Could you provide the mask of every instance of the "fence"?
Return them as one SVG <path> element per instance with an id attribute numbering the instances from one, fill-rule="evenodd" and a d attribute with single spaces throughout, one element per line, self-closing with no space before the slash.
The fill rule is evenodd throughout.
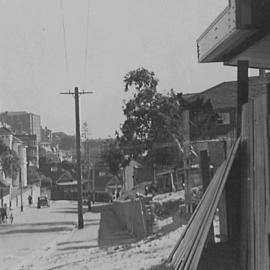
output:
<path id="1" fill-rule="evenodd" d="M 259 97 L 245 105 L 243 109 L 242 128 L 242 145 L 241 150 L 243 174 L 242 175 L 242 213 L 241 242 L 242 267 L 246 270 L 268 270 L 270 266 L 269 256 L 270 246 L 269 205 L 270 194 L 269 187 L 269 115 L 270 110 L 269 97 L 269 89 L 268 94 Z"/>

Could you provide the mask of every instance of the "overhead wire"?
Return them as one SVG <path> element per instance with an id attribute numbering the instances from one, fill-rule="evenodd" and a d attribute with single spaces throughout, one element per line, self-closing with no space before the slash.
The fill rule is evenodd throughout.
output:
<path id="1" fill-rule="evenodd" d="M 62 25 L 63 37 L 64 47 L 65 65 L 67 81 L 66 80 L 67 86 L 68 89 L 70 86 L 70 75 L 68 59 L 67 44 L 66 33 L 65 20 L 64 15 L 63 0 L 60 0 L 60 7 L 61 11 Z"/>
<path id="2" fill-rule="evenodd" d="M 90 9 L 90 0 L 86 0 L 88 1 L 87 14 L 86 31 L 85 53 L 84 58 L 85 62 L 84 60 L 83 77 L 83 89 L 85 89 L 86 85 L 87 68 L 88 62 L 88 52 L 89 36 L 89 25 Z"/>

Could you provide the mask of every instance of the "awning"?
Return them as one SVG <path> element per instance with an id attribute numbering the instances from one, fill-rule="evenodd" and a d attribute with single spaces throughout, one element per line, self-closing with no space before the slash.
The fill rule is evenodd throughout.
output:
<path id="1" fill-rule="evenodd" d="M 227 158 L 218 169 L 203 196 L 200 202 L 189 221 L 178 242 L 171 253 L 168 259 L 168 263 L 176 269 L 179 270 L 196 270 L 210 229 L 214 216 L 217 207 L 233 163 L 240 144 L 240 137 L 238 139 L 230 151 Z"/>
<path id="2" fill-rule="evenodd" d="M 257 43 L 269 33 L 269 19 L 270 6 L 269 1 L 261 0 L 248 1 L 244 0 L 230 0 L 228 6 L 212 23 L 197 40 L 198 56 L 198 60 L 203 63 L 210 62 L 226 62 L 227 65 L 234 65 L 239 60 L 247 60 L 247 56 L 251 57 L 251 63 L 250 67 L 269 68 L 268 63 L 264 63 L 264 52 L 268 50 L 268 42 L 267 37 L 263 42 Z M 240 58 L 237 56 L 243 52 L 245 52 Z M 251 50 L 247 50 L 251 47 Z"/>

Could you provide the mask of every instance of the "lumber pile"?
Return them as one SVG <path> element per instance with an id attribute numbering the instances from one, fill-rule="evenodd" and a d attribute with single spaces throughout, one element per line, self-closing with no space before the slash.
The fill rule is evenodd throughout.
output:
<path id="1" fill-rule="evenodd" d="M 211 226 L 215 212 L 222 194 L 226 182 L 240 144 L 240 139 L 239 137 L 229 152 L 226 159 L 217 170 L 210 184 L 204 194 L 200 202 L 188 223 L 178 242 L 171 253 L 168 259 L 168 264 L 178 270 L 196 270 Z"/>

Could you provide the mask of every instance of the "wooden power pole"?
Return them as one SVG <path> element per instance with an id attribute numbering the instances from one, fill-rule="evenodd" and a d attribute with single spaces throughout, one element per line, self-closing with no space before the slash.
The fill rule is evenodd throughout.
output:
<path id="1" fill-rule="evenodd" d="M 84 227 L 83 215 L 82 198 L 82 191 L 81 170 L 81 147 L 80 126 L 79 105 L 79 96 L 85 94 L 92 94 L 92 92 L 84 92 L 86 91 L 79 92 L 78 87 L 75 87 L 74 92 L 65 92 L 60 94 L 64 94 L 73 95 L 75 99 L 75 115 L 76 135 L 76 142 L 77 162 L 77 187 L 78 207 L 78 228 L 81 229 Z"/>

